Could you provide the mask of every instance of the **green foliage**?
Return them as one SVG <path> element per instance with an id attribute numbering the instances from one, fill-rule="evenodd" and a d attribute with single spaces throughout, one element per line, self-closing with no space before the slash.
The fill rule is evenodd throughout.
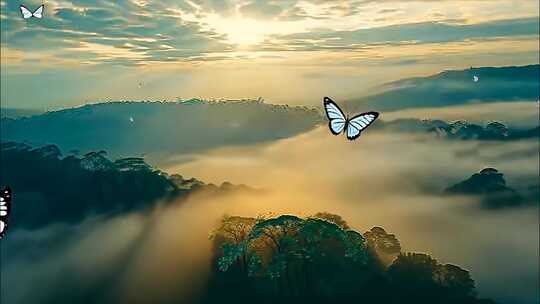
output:
<path id="1" fill-rule="evenodd" d="M 438 283 L 447 288 L 450 293 L 454 296 L 464 297 L 471 296 L 475 296 L 475 289 L 474 282 L 470 276 L 469 272 L 455 265 L 447 264 L 443 265 L 438 265 L 438 269 L 436 274 Z"/>
<path id="2" fill-rule="evenodd" d="M 405 283 L 424 287 L 425 285 L 434 283 L 434 279 L 433 277 L 436 272 L 437 265 L 437 261 L 430 257 L 429 255 L 417 253 L 400 254 L 387 271 L 392 281 L 400 283 Z"/>
<path id="3" fill-rule="evenodd" d="M 157 152 L 163 154 L 194 153 L 227 145 L 250 144 L 294 136 L 312 129 L 321 122 L 322 118 L 317 110 L 303 107 L 289 107 L 253 102 L 203 102 L 194 103 L 158 102 L 111 102 L 87 105 L 80 107 L 51 112 L 22 119 L 1 120 L 0 137 L 5 140 L 55 143 L 64 151 L 75 149 L 82 151 L 91 151 L 97 149 L 105 149 L 115 155 L 128 155 Z M 129 121 L 129 117 L 134 117 L 134 122 Z M 221 119 L 208 119 L 211 117 L 220 117 Z"/>
<path id="4" fill-rule="evenodd" d="M 395 289 L 411 298 L 420 299 L 431 299 L 435 301 L 446 303 L 470 303 L 475 297 L 475 289 L 474 282 L 470 276 L 469 272 L 457 266 L 449 264 L 442 265 L 428 255 L 417 253 L 400 254 L 388 270 L 388 275 Z"/>
<path id="5" fill-rule="evenodd" d="M 224 243 L 222 246 L 222 257 L 218 260 L 219 268 L 222 271 L 227 271 L 232 264 L 242 255 L 244 246 L 231 243 Z"/>
<path id="6" fill-rule="evenodd" d="M 258 275 L 261 268 L 261 266 L 262 262 L 260 258 L 257 254 L 253 254 L 251 255 L 250 255 L 248 267 L 248 276 L 253 277 Z"/>
<path id="7" fill-rule="evenodd" d="M 326 220 L 335 224 L 342 228 L 342 229 L 349 230 L 350 228 L 346 222 L 341 216 L 334 214 L 333 214 L 326 212 L 320 212 L 316 214 L 312 217 Z"/>
<path id="8" fill-rule="evenodd" d="M 105 151 L 88 153 L 82 158 L 71 156 L 62 158 L 58 147 L 50 145 L 35 149 L 24 144 L 7 142 L 1 144 L 0 174 L 2 183 L 10 185 L 17 193 L 17 207 L 13 209 L 11 229 L 23 228 L 28 229 L 36 229 L 57 222 L 71 223 L 80 221 L 89 214 L 106 215 L 144 209 L 153 206 L 156 200 L 164 200 L 184 192 L 180 190 L 165 176 L 158 171 L 153 170 L 140 159 L 123 160 L 121 169 L 115 167 L 113 162 L 107 159 Z"/>
<path id="9" fill-rule="evenodd" d="M 465 304 L 492 303 L 476 299 L 474 283 L 467 271 L 450 264 L 442 265 L 428 255 L 415 253 L 400 254 L 401 246 L 395 235 L 388 233 L 378 226 L 363 234 L 347 229 L 347 223 L 337 215 L 319 215 L 306 218 L 289 215 L 266 218 L 250 218 L 225 216 L 219 228 L 214 231 L 216 248 L 215 263 L 217 271 L 212 273 L 209 290 L 204 301 L 208 303 L 252 303 L 256 302 L 273 303 L 366 303 Z M 380 255 L 375 251 L 394 256 L 388 268 L 380 266 Z"/>
<path id="10" fill-rule="evenodd" d="M 379 227 L 373 227 L 372 229 L 364 233 L 368 248 L 371 254 L 377 258 L 382 267 L 386 268 L 390 265 L 401 252 L 401 245 L 399 241 L 394 234 L 388 234 L 383 228 Z"/>
<path id="11" fill-rule="evenodd" d="M 280 252 L 274 255 L 273 255 L 271 260 L 266 269 L 265 275 L 269 278 L 271 279 L 275 279 L 280 278 L 285 271 L 287 266 L 287 257 L 288 259 L 287 253 L 283 252 Z"/>
<path id="12" fill-rule="evenodd" d="M 303 219 L 289 215 L 284 215 L 277 217 L 259 221 L 254 225 L 247 237 L 236 244 L 227 242 L 222 245 L 222 254 L 218 261 L 219 269 L 226 272 L 243 255 L 248 254 L 257 262 L 250 265 L 250 274 L 262 273 L 266 276 L 273 279 L 281 277 L 289 264 L 300 261 L 312 262 L 326 255 L 331 248 L 325 243 L 329 241 L 338 242 L 343 250 L 343 258 L 350 259 L 355 262 L 366 262 L 367 255 L 364 239 L 360 234 L 353 231 L 346 231 L 335 224 L 321 219 L 313 218 Z M 231 218 L 225 218 L 220 230 L 231 228 L 229 224 Z M 272 244 L 262 250 L 257 244 L 265 243 Z M 235 218 L 236 222 L 242 219 Z M 266 265 L 262 262 L 266 259 Z M 259 248 L 258 251 L 252 248 Z"/>
<path id="13" fill-rule="evenodd" d="M 363 236 L 359 233 L 354 231 L 346 231 L 346 252 L 345 256 L 352 259 L 353 261 L 358 262 L 367 263 L 368 256 L 366 250 L 365 240 Z"/>

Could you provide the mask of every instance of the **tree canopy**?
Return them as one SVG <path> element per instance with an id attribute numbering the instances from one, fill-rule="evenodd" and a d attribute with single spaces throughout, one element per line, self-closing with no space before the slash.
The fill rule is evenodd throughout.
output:
<path id="1" fill-rule="evenodd" d="M 214 265 L 205 299 L 207 303 L 361 303 L 492 303 L 488 300 L 480 300 L 476 298 L 474 282 L 467 271 L 451 264 L 441 264 L 427 254 L 415 253 L 402 253 L 400 243 L 396 236 L 388 233 L 382 227 L 375 227 L 363 234 L 350 229 L 348 224 L 339 216 L 327 213 L 319 213 L 314 216 L 303 218 L 292 215 L 283 215 L 267 218 L 254 218 L 234 216 L 224 216 L 221 224 L 212 234 L 214 249 Z"/>

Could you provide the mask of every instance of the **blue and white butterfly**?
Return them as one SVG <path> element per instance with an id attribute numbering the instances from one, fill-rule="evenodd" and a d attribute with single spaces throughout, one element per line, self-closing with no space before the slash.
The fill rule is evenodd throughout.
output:
<path id="1" fill-rule="evenodd" d="M 34 17 L 40 19 L 43 17 L 43 13 L 44 5 L 39 6 L 34 12 L 31 12 L 28 8 L 23 5 L 20 5 L 20 9 L 23 19 L 28 19 L 32 17 Z"/>
<path id="2" fill-rule="evenodd" d="M 2 239 L 7 231 L 8 219 L 10 213 L 11 205 L 11 188 L 7 187 L 0 191 L 0 239 Z"/>
<path id="3" fill-rule="evenodd" d="M 329 120 L 329 128 L 333 135 L 339 135 L 344 129 L 348 140 L 353 140 L 357 138 L 361 135 L 361 132 L 371 125 L 378 117 L 379 113 L 373 111 L 362 113 L 351 118 L 346 117 L 342 111 L 333 100 L 328 97 L 324 97 L 323 101 L 326 114 Z"/>

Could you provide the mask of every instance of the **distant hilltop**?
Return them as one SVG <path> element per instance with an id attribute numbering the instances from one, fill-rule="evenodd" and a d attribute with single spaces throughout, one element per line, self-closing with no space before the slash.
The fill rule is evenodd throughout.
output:
<path id="1" fill-rule="evenodd" d="M 261 96 L 256 99 L 249 98 L 233 99 L 222 98 L 214 99 L 193 98 L 187 99 L 177 98 L 176 101 L 177 102 L 184 104 L 200 104 L 221 103 L 225 104 L 230 103 L 265 103 L 264 99 Z"/>
<path id="2" fill-rule="evenodd" d="M 538 184 L 534 184 L 534 180 L 530 180 L 531 184 L 526 186 L 524 195 L 519 194 L 516 190 L 508 186 L 504 178 L 504 174 L 493 168 L 483 168 L 480 172 L 472 174 L 469 178 L 450 186 L 445 189 L 445 193 L 455 195 L 468 195 L 477 196 L 480 200 L 482 207 L 487 208 L 494 209 L 538 204 L 538 199 L 539 191 Z"/>
<path id="3" fill-rule="evenodd" d="M 2 108 L 2 112 L 8 114 L 2 117 L 5 118 L 16 118 L 27 117 L 35 115 L 60 112 L 86 110 L 90 107 L 98 107 L 111 105 L 142 104 L 148 104 L 183 105 L 231 105 L 235 106 L 242 105 L 260 105 L 274 110 L 311 111 L 317 111 L 313 108 L 300 105 L 276 104 L 268 103 L 261 97 L 254 99 L 249 98 L 235 99 L 228 99 L 222 98 L 216 99 L 194 98 L 185 99 L 177 98 L 173 100 L 100 100 L 93 102 L 89 102 L 82 105 L 60 109 L 43 111 L 45 110 L 22 110 L 7 108 Z"/>
<path id="4" fill-rule="evenodd" d="M 540 93 L 540 65 L 536 65 L 500 67 L 487 67 L 471 68 L 463 70 L 447 70 L 431 76 L 410 78 L 388 83 L 380 88 L 382 92 L 374 95 L 353 99 L 348 104 L 350 109 L 369 109 L 381 111 L 391 111 L 411 108 L 430 107 L 439 107 L 466 104 L 474 102 L 513 101 L 537 101 Z"/>
<path id="5" fill-rule="evenodd" d="M 512 128 L 500 122 L 494 121 L 489 122 L 484 126 L 472 123 L 465 120 L 460 120 L 448 122 L 436 119 L 399 119 L 388 122 L 381 122 L 375 128 L 385 128 L 389 130 L 400 132 L 419 132 L 430 133 L 440 138 L 447 139 L 472 140 L 484 140 L 491 141 L 496 140 L 500 141 L 533 139 L 540 137 L 540 127 L 536 127 L 528 129 L 520 129 Z"/>
<path id="6" fill-rule="evenodd" d="M 84 105 L 80 107 L 65 109 L 17 119 L 2 119 L 0 128 L 2 141 L 30 142 L 35 145 L 55 144 L 65 151 L 76 149 L 82 151 L 108 150 L 113 156 L 121 156 L 153 152 L 166 153 L 190 153 L 226 145 L 234 145 L 251 144 L 290 137 L 311 130 L 323 120 L 319 110 L 302 106 L 275 105 L 264 103 L 261 99 L 253 100 L 227 100 L 211 101 L 196 98 L 177 102 L 150 102 L 118 101 Z"/>

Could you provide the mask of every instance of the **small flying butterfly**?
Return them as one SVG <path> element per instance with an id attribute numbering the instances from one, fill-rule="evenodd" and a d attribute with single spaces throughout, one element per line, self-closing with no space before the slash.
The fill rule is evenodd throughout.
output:
<path id="1" fill-rule="evenodd" d="M 4 189 L 0 191 L 0 239 L 2 239 L 6 233 L 8 224 L 8 218 L 10 213 L 11 205 L 12 193 L 10 188 L 9 187 L 5 187 Z"/>
<path id="2" fill-rule="evenodd" d="M 37 8 L 34 12 L 30 11 L 26 6 L 22 5 L 20 5 L 20 9 L 23 19 L 28 19 L 34 17 L 40 19 L 44 18 L 43 17 L 44 6 L 43 4 Z"/>

